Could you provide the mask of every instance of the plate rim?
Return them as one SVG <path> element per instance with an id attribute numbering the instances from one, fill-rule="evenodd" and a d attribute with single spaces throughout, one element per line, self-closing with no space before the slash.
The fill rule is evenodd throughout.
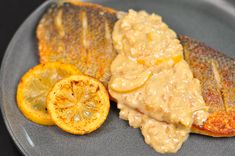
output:
<path id="1" fill-rule="evenodd" d="M 30 156 L 30 152 L 26 150 L 27 149 L 23 147 L 21 142 L 15 136 L 7 118 L 3 107 L 3 104 L 5 100 L 3 99 L 4 95 L 4 82 L 3 84 L 4 77 L 5 69 L 7 62 L 8 58 L 12 52 L 11 50 L 13 46 L 14 46 L 16 42 L 15 38 L 20 34 L 23 29 L 22 28 L 23 25 L 29 21 L 32 16 L 36 14 L 42 9 L 51 3 L 55 1 L 56 0 L 46 0 L 33 10 L 22 23 L 21 23 L 12 37 L 6 49 L 3 57 L 2 60 L 0 71 L 0 108 L 2 115 L 4 123 L 12 139 L 16 146 L 23 155 Z"/>
<path id="2" fill-rule="evenodd" d="M 29 156 L 31 156 L 30 152 L 21 144 L 23 143 L 19 141 L 13 131 L 8 119 L 7 120 L 6 114 L 3 107 L 4 107 L 3 104 L 5 100 L 3 98 L 5 94 L 4 91 L 4 82 L 3 84 L 4 77 L 3 73 L 7 72 L 6 71 L 5 69 L 6 67 L 7 61 L 10 55 L 13 51 L 11 50 L 14 46 L 16 42 L 15 38 L 23 31 L 23 27 L 22 26 L 26 24 L 30 19 L 33 16 L 39 12 L 40 12 L 41 9 L 46 8 L 46 6 L 52 3 L 58 1 L 56 0 L 46 0 L 43 2 L 32 11 L 18 27 L 13 36 L 12 36 L 10 41 L 9 44 L 8 44 L 4 54 L 2 60 L 0 67 L 0 110 L 2 114 L 3 120 L 9 134 L 10 134 L 11 138 L 15 144 L 16 148 L 24 155 Z M 86 0 L 81 0 L 81 2 L 86 2 Z M 201 1 L 205 2 L 208 0 L 202 0 Z M 89 1 L 87 2 L 92 2 L 93 4 L 93 1 Z M 216 3 L 216 2 L 217 1 L 213 2 Z"/>

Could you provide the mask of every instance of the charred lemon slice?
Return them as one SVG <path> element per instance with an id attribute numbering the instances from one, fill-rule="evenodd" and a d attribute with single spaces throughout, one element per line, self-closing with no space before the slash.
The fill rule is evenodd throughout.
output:
<path id="1" fill-rule="evenodd" d="M 23 76 L 18 85 L 17 94 L 17 103 L 19 108 L 26 118 L 36 123 L 44 125 L 53 125 L 54 123 L 51 118 L 47 111 L 46 104 L 46 98 L 48 93 L 57 81 L 68 76 L 76 74 L 80 74 L 80 72 L 75 66 L 67 64 L 56 62 L 52 63 L 41 64 L 36 66 L 31 69 Z"/>
<path id="2" fill-rule="evenodd" d="M 62 80 L 55 84 L 55 85 L 48 95 L 47 102 L 47 107 L 50 114 L 52 118 L 56 125 L 65 131 L 74 134 L 78 134 L 82 135 L 93 131 L 100 127 L 106 119 L 109 112 L 110 106 L 109 95 L 102 83 L 95 79 L 88 76 L 82 75 L 74 75 Z"/>

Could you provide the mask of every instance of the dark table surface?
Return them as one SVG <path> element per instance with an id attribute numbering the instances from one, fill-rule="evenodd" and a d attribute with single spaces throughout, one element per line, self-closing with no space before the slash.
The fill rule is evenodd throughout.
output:
<path id="1" fill-rule="evenodd" d="M 43 0 L 2 0 L 0 4 L 0 59 L 1 61 L 3 57 L 8 44 L 10 41 L 15 32 L 22 22 L 26 19 L 28 15 L 42 3 L 45 1 Z M 10 136 L 7 130 L 3 120 L 1 112 L 0 113 L 0 155 L 3 156 L 17 156 L 21 155 L 21 153 L 17 148 Z"/>

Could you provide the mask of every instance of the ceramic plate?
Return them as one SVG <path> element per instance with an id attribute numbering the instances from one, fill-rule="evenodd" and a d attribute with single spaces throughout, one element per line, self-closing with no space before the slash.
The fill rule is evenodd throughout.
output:
<path id="1" fill-rule="evenodd" d="M 29 156 L 40 155 L 45 156 L 53 155 L 60 156 L 64 155 L 75 156 L 80 156 L 84 155 L 89 156 L 128 156 L 159 155 L 152 148 L 145 144 L 140 132 L 138 129 L 130 128 L 126 122 L 118 118 L 118 111 L 114 103 L 112 105 L 111 110 L 107 120 L 101 128 L 91 134 L 83 136 L 79 136 L 71 135 L 62 131 L 56 127 L 48 127 L 35 124 L 25 119 L 18 109 L 16 103 L 15 97 L 17 84 L 21 76 L 31 67 L 39 63 L 39 59 L 37 53 L 37 43 L 35 37 L 35 29 L 39 19 L 46 9 L 50 5 L 51 1 L 47 1 L 28 17 L 15 34 L 5 54 L 1 69 L 1 108 L 7 128 L 16 144 L 23 154 Z M 210 46 L 224 52 L 230 56 L 235 57 L 234 51 L 235 47 L 235 5 L 233 1 L 217 0 L 138 0 L 96 0 L 96 3 L 122 10 L 127 10 L 131 8 L 138 10 L 144 9 L 150 12 L 155 12 L 161 15 L 166 23 L 179 34 L 184 34 L 204 42 Z M 219 139 L 192 134 L 180 150 L 175 156 L 185 155 L 196 156 L 230 156 L 235 154 L 235 138 L 221 138 Z"/>

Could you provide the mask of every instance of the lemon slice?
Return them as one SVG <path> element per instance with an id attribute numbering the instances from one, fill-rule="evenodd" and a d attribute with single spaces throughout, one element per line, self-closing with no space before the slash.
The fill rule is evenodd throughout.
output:
<path id="1" fill-rule="evenodd" d="M 52 118 L 56 125 L 65 131 L 74 134 L 78 134 L 82 135 L 94 131 L 102 125 L 106 119 L 109 112 L 110 106 L 109 95 L 102 83 L 95 79 L 88 76 L 82 75 L 75 75 L 64 79 L 55 84 L 55 85 L 48 95 L 47 102 L 47 107 L 50 114 Z"/>
<path id="2" fill-rule="evenodd" d="M 160 58 L 155 61 L 155 65 L 157 66 L 163 63 L 171 61 L 174 63 L 172 64 L 177 64 L 179 62 L 183 60 L 183 56 L 181 55 L 175 55 L 177 56 L 173 56 L 164 58 Z"/>
<path id="3" fill-rule="evenodd" d="M 113 76 L 110 81 L 110 85 L 109 85 L 112 90 L 117 92 L 122 93 L 130 92 L 136 90 L 145 84 L 150 77 L 151 75 L 151 71 L 146 70 L 136 75 L 125 76 L 121 77 Z"/>
<path id="4" fill-rule="evenodd" d="M 19 108 L 26 118 L 36 123 L 44 125 L 53 125 L 54 123 L 51 118 L 47 111 L 46 104 L 46 98 L 48 93 L 56 82 L 61 79 L 75 74 L 80 74 L 80 72 L 75 66 L 67 64 L 56 62 L 53 63 L 39 64 L 28 71 L 21 79 L 18 85 L 17 94 L 17 103 Z"/>
<path id="5" fill-rule="evenodd" d="M 114 91 L 121 93 L 124 93 L 133 91 L 139 88 L 144 85 L 147 80 L 149 79 L 152 74 L 152 72 L 146 68 L 145 69 L 144 65 L 140 64 L 136 61 L 122 54 L 119 54 L 113 61 L 110 70 L 111 68 L 112 77 L 109 83 L 109 88 L 110 88 Z"/>

